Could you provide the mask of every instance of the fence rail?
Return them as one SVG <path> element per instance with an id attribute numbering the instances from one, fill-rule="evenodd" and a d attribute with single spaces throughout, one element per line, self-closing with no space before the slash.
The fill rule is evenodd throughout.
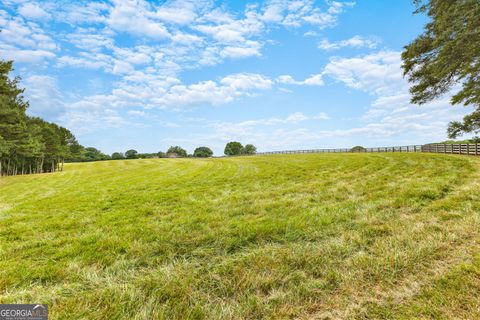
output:
<path id="1" fill-rule="evenodd" d="M 422 152 L 440 153 L 453 154 L 476 155 L 480 155 L 480 144 L 428 144 L 422 146 Z"/>
<path id="2" fill-rule="evenodd" d="M 437 144 L 415 145 L 387 147 L 364 148 L 359 150 L 355 150 L 351 148 L 320 149 L 298 150 L 273 151 L 267 152 L 259 152 L 254 155 L 291 154 L 320 153 L 366 153 L 389 152 L 394 152 L 398 153 L 403 152 L 418 152 L 439 153 L 450 154 L 473 155 L 480 156 L 480 144 Z"/>
<path id="3" fill-rule="evenodd" d="M 286 154 L 292 154 L 315 153 L 363 153 L 386 152 L 422 152 L 422 145 L 411 145 L 407 146 L 382 147 L 368 148 L 364 148 L 360 150 L 354 150 L 351 148 L 319 149 L 299 150 L 273 151 L 267 152 L 257 152 L 256 155 Z"/>

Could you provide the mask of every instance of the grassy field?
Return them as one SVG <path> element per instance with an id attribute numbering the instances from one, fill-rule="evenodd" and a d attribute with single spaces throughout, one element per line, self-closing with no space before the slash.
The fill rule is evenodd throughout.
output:
<path id="1" fill-rule="evenodd" d="M 480 313 L 480 158 L 426 154 L 311 154 L 210 159 L 159 159 L 70 164 L 60 173 L 0 178 L 0 303 L 48 303 L 52 319 L 276 319 L 287 318 L 314 319 L 479 319 Z"/>

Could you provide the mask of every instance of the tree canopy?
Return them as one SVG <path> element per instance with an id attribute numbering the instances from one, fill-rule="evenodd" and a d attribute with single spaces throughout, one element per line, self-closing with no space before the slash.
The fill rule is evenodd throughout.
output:
<path id="1" fill-rule="evenodd" d="M 119 152 L 115 152 L 111 155 L 111 159 L 114 160 L 126 159 L 125 158 L 125 157 L 123 153 Z"/>
<path id="2" fill-rule="evenodd" d="M 213 155 L 213 151 L 210 148 L 206 147 L 199 147 L 195 149 L 193 155 L 195 157 L 210 157 Z"/>
<path id="3" fill-rule="evenodd" d="M 362 146 L 356 146 L 352 148 L 349 150 L 352 152 L 366 152 L 366 148 Z"/>
<path id="4" fill-rule="evenodd" d="M 0 175 L 12 175 L 30 173 L 50 172 L 63 169 L 64 161 L 79 158 L 84 150 L 78 143 L 73 134 L 67 129 L 39 118 L 27 116 L 26 111 L 29 105 L 23 96 L 24 89 L 19 87 L 20 77 L 12 78 L 8 77 L 13 70 L 13 61 L 0 61 Z"/>
<path id="5" fill-rule="evenodd" d="M 128 159 L 136 159 L 138 156 L 138 152 L 136 150 L 132 149 L 125 151 L 125 157 Z"/>
<path id="6" fill-rule="evenodd" d="M 187 153 L 185 149 L 184 149 L 179 146 L 172 146 L 168 149 L 167 153 L 167 157 L 187 157 Z"/>
<path id="7" fill-rule="evenodd" d="M 256 148 L 253 144 L 247 144 L 246 146 L 245 144 L 244 151 L 243 149 L 244 153 L 245 154 L 249 155 L 256 154 L 257 149 Z"/>
<path id="8" fill-rule="evenodd" d="M 242 154 L 244 150 L 243 146 L 240 142 L 234 141 L 227 143 L 224 150 L 224 154 L 230 156 L 238 155 Z"/>
<path id="9" fill-rule="evenodd" d="M 228 156 L 232 156 L 241 155 L 245 154 L 248 155 L 256 154 L 257 150 L 255 146 L 252 144 L 248 144 L 244 146 L 239 142 L 235 141 L 233 141 L 227 143 L 224 150 L 224 154 Z"/>
<path id="10" fill-rule="evenodd" d="M 424 32 L 406 47 L 402 55 L 404 73 L 412 85 L 410 91 L 412 95 L 412 103 L 423 104 L 439 97 L 460 85 L 460 90 L 453 95 L 451 103 L 475 106 L 475 111 L 464 118 L 462 122 L 451 122 L 447 131 L 451 139 L 465 133 L 478 133 L 480 129 L 480 10 L 480 0 L 459 0 L 455 1 L 435 0 L 413 0 L 417 6 L 416 13 L 425 13 L 431 20 L 424 26 Z"/>

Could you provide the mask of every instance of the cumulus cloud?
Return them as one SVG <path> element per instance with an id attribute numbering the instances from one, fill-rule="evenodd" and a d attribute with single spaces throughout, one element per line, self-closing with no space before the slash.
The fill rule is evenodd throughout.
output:
<path id="1" fill-rule="evenodd" d="M 52 38 L 44 30 L 34 23 L 28 23 L 21 18 L 9 16 L 6 11 L 0 10 L 0 53 L 2 57 L 26 63 L 38 63 L 56 57 L 57 46 Z"/>
<path id="2" fill-rule="evenodd" d="M 64 98 L 59 89 L 56 78 L 49 76 L 44 76 L 34 75 L 25 79 L 25 82 L 27 89 L 25 93 L 30 105 L 29 109 L 29 113 L 35 116 L 43 116 L 50 120 L 54 120 L 62 114 L 65 110 Z"/>
<path id="3" fill-rule="evenodd" d="M 278 77 L 277 77 L 276 81 L 279 83 L 284 84 L 298 85 L 317 86 L 323 86 L 324 84 L 323 78 L 322 74 L 315 74 L 301 81 L 299 81 L 295 80 L 292 76 L 288 75 L 282 75 Z"/>
<path id="4" fill-rule="evenodd" d="M 48 13 L 38 5 L 31 3 L 25 3 L 20 6 L 18 10 L 19 13 L 26 18 L 36 20 L 50 19 L 50 14 Z"/>
<path id="5" fill-rule="evenodd" d="M 403 78 L 403 74 L 401 68 L 401 60 L 400 53 L 395 51 L 382 51 L 372 54 L 350 58 L 332 58 L 324 69 L 323 74 L 343 83 L 348 87 L 378 94 L 386 94 L 399 91 L 404 90 L 408 87 Z"/>
<path id="6" fill-rule="evenodd" d="M 371 136 L 381 135 L 379 137 L 398 136 L 412 134 L 423 139 L 441 140 L 445 138 L 445 129 L 449 121 L 459 119 L 469 110 L 458 108 L 454 108 L 450 105 L 448 96 L 429 103 L 420 107 L 410 103 L 409 85 L 403 77 L 401 66 L 401 53 L 396 51 L 381 51 L 376 53 L 350 58 L 334 58 L 325 66 L 323 74 L 351 88 L 364 91 L 373 95 L 374 99 L 371 105 L 361 119 L 366 122 L 365 126 L 353 129 L 336 131 L 331 134 L 367 134 Z"/>
<path id="7" fill-rule="evenodd" d="M 147 2 L 143 1 L 117 0 L 113 0 L 113 7 L 110 11 L 106 21 L 107 25 L 113 29 L 122 32 L 127 32 L 133 34 L 146 36 L 155 39 L 163 39 L 169 37 L 170 34 L 165 26 L 160 22 L 149 18 L 150 6 Z"/>
<path id="8" fill-rule="evenodd" d="M 262 137 L 261 140 L 267 140 L 266 136 L 261 130 L 262 127 L 269 127 L 276 126 L 281 127 L 287 125 L 295 125 L 308 120 L 326 120 L 330 118 L 327 115 L 323 113 L 313 116 L 308 116 L 301 112 L 296 112 L 283 118 L 274 117 L 274 118 L 257 119 L 247 120 L 235 123 L 236 122 L 213 122 L 211 125 L 215 132 L 214 134 L 217 138 L 221 136 L 228 140 L 237 138 L 243 141 L 261 141 L 253 138 L 258 138 Z M 275 132 L 284 131 L 281 129 L 277 129 Z M 269 131 L 271 135 L 273 132 Z"/>
<path id="9" fill-rule="evenodd" d="M 314 1 L 310 0 L 299 0 L 295 1 L 281 0 L 270 0 L 263 10 L 262 20 L 264 21 L 277 23 L 289 27 L 299 27 L 304 24 L 310 24 L 319 27 L 320 29 L 333 26 L 337 23 L 338 15 L 342 13 L 345 9 L 354 5 L 354 2 L 340 2 L 336 1 L 328 2 L 329 6 L 326 10 L 322 10 L 314 5 Z"/>
<path id="10" fill-rule="evenodd" d="M 331 42 L 327 39 L 323 39 L 318 46 L 320 49 L 327 50 L 335 50 L 347 47 L 354 48 L 367 48 L 371 49 L 376 48 L 380 41 L 378 39 L 370 37 L 371 38 L 367 38 L 357 35 L 356 35 L 351 38 L 335 42 Z"/>

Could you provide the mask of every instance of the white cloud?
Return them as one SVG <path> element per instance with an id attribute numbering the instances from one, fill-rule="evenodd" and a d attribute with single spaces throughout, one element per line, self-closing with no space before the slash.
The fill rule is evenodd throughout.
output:
<path id="1" fill-rule="evenodd" d="M 272 85 L 272 81 L 264 76 L 258 74 L 244 73 L 238 73 L 240 74 L 235 74 L 227 76 L 220 80 L 220 83 L 236 90 L 262 89 L 270 89 Z"/>
<path id="2" fill-rule="evenodd" d="M 312 117 L 312 119 L 317 120 L 328 120 L 331 118 L 326 114 L 327 113 L 321 112 Z"/>
<path id="3" fill-rule="evenodd" d="M 151 7 L 147 2 L 140 0 L 113 0 L 114 7 L 109 12 L 106 22 L 111 28 L 117 31 L 130 33 L 135 35 L 146 36 L 155 39 L 163 39 L 169 37 L 170 34 L 165 26 L 160 21 L 156 21 L 150 18 Z"/>
<path id="4" fill-rule="evenodd" d="M 319 86 L 323 86 L 324 84 L 323 77 L 322 79 L 322 74 L 314 74 L 316 75 L 311 75 L 311 76 L 302 81 L 298 81 L 293 78 L 292 76 L 288 75 L 282 75 L 278 77 L 277 77 L 276 81 L 279 83 L 285 84 L 298 85 Z"/>
<path id="5" fill-rule="evenodd" d="M 314 25 L 321 29 L 336 25 L 338 17 L 345 9 L 354 5 L 354 2 L 342 2 L 332 1 L 328 2 L 329 6 L 326 10 L 322 10 L 314 5 L 314 1 L 310 0 L 298 0 L 294 1 L 282 0 L 272 0 L 268 2 L 263 11 L 262 20 L 268 22 L 278 23 L 290 27 L 299 27 L 305 24 L 309 24 Z"/>
<path id="6" fill-rule="evenodd" d="M 262 119 L 248 120 L 236 123 L 228 122 L 222 122 L 212 123 L 213 127 L 222 132 L 225 133 L 229 132 L 231 130 L 235 132 L 246 130 L 250 130 L 254 127 L 265 126 L 274 126 L 290 124 L 297 124 L 304 121 L 311 120 L 328 120 L 329 118 L 325 113 L 321 113 L 314 116 L 308 116 L 301 112 L 296 112 L 289 115 L 284 118 L 272 118 Z"/>
<path id="7" fill-rule="evenodd" d="M 260 50 L 261 48 L 260 44 L 257 42 L 252 41 L 248 41 L 244 43 L 247 46 L 243 47 L 227 46 L 221 51 L 220 56 L 227 58 L 231 58 L 236 59 L 249 57 L 254 56 L 261 56 Z"/>
<path id="8" fill-rule="evenodd" d="M 65 111 L 64 98 L 58 87 L 57 81 L 54 77 L 34 75 L 25 79 L 26 88 L 25 95 L 29 102 L 30 106 L 28 110 L 30 115 L 39 116 L 44 116 L 51 120 L 56 118 Z"/>
<path id="9" fill-rule="evenodd" d="M 118 126 L 129 123 L 119 114 L 118 110 L 132 107 L 148 109 L 157 108 L 163 109 L 178 110 L 182 108 L 200 104 L 219 105 L 228 103 L 239 97 L 248 96 L 258 91 L 270 89 L 273 83 L 270 79 L 258 74 L 243 73 L 229 75 L 217 81 L 206 80 L 187 85 L 183 84 L 176 78 L 137 73 L 132 73 L 109 94 L 103 95 L 95 95 L 83 98 L 65 106 L 67 112 L 61 119 L 63 123 L 67 124 L 79 132 L 86 132 L 94 129 L 104 120 L 103 127 L 110 126 Z M 130 109 L 126 113 L 131 116 L 144 116 L 146 112 Z M 179 125 L 165 122 L 159 120 L 162 126 L 173 128 Z M 293 115 L 289 121 L 300 120 L 300 115 Z M 91 126 L 87 121 L 93 121 Z M 107 107 L 108 112 L 104 111 Z"/>
<path id="10" fill-rule="evenodd" d="M 187 45 L 194 44 L 200 44 L 204 41 L 202 37 L 196 35 L 179 32 L 178 32 L 172 36 L 172 41 L 183 44 L 189 44 Z"/>
<path id="11" fill-rule="evenodd" d="M 63 56 L 57 59 L 57 65 L 60 67 L 70 66 L 71 67 L 78 67 L 88 69 L 99 69 L 101 68 L 111 70 L 111 62 L 109 56 L 101 55 L 92 55 L 85 57 L 79 57 Z"/>
<path id="12" fill-rule="evenodd" d="M 203 1 L 199 0 L 195 1 L 183 0 L 178 0 L 174 1 L 167 1 L 164 5 L 157 7 L 155 12 L 151 15 L 167 23 L 171 23 L 181 25 L 185 25 L 191 23 L 198 17 L 199 11 L 203 9 L 207 9 L 211 6 L 211 1 Z"/>
<path id="13" fill-rule="evenodd" d="M 323 74 L 327 75 L 336 80 L 342 82 L 349 87 L 379 94 L 384 94 L 398 92 L 400 89 L 405 91 L 408 86 L 403 79 L 403 74 L 401 68 L 401 58 L 399 52 L 391 51 L 381 51 L 373 54 L 351 58 L 332 58 L 324 69 Z"/>
<path id="14" fill-rule="evenodd" d="M 372 54 L 350 58 L 333 58 L 325 68 L 323 74 L 343 83 L 348 87 L 370 93 L 375 99 L 361 119 L 366 122 L 365 126 L 346 130 L 338 130 L 331 133 L 333 135 L 347 135 L 362 134 L 377 138 L 388 137 L 415 136 L 416 141 L 411 141 L 417 143 L 419 139 L 428 139 L 432 141 L 445 139 L 445 132 L 448 122 L 459 119 L 469 111 L 464 108 L 455 108 L 450 105 L 449 97 L 442 98 L 422 106 L 412 105 L 410 102 L 409 85 L 402 75 L 400 52 L 392 51 L 382 51 Z"/>
<path id="15" fill-rule="evenodd" d="M 312 86 L 317 85 L 315 86 L 320 86 L 324 85 L 324 84 L 321 73 L 316 75 L 313 75 L 303 81 L 303 84 Z"/>
<path id="16" fill-rule="evenodd" d="M 376 48 L 379 43 L 379 40 L 375 38 L 366 38 L 356 35 L 351 38 L 335 42 L 331 42 L 327 39 L 323 39 L 318 46 L 320 49 L 327 50 L 333 50 L 340 49 L 345 47 L 358 48 L 369 48 L 371 49 Z"/>
<path id="17" fill-rule="evenodd" d="M 20 49 L 10 45 L 0 44 L 0 56 L 4 59 L 9 60 L 13 60 L 18 63 L 40 63 L 46 60 L 55 58 L 55 54 L 49 51 L 43 50 L 36 50 Z"/>
<path id="18" fill-rule="evenodd" d="M 114 41 L 112 37 L 108 35 L 95 33 L 93 30 L 83 29 L 78 29 L 76 33 L 71 33 L 66 36 L 67 41 L 76 46 L 77 48 L 93 52 L 99 52 L 105 49 L 105 48 L 110 49 L 114 47 Z"/>
<path id="19" fill-rule="evenodd" d="M 143 111 L 135 110 L 130 110 L 127 112 L 129 115 L 142 117 L 146 115 L 147 114 Z"/>
<path id="20" fill-rule="evenodd" d="M 116 110 L 107 108 L 105 109 L 75 110 L 70 110 L 59 118 L 61 123 L 78 134 L 84 134 L 101 128 L 118 127 L 131 123 L 122 117 L 121 117 Z"/>
<path id="21" fill-rule="evenodd" d="M 50 18 L 50 14 L 48 13 L 38 5 L 31 3 L 26 3 L 21 5 L 18 9 L 19 13 L 26 18 L 36 20 L 41 20 L 48 19 Z"/>
<path id="22" fill-rule="evenodd" d="M 82 2 L 72 2 L 66 3 L 62 3 L 57 8 L 56 6 L 57 11 L 55 15 L 56 20 L 68 23 L 74 25 L 94 24 L 105 23 L 107 14 L 110 7 L 107 3 L 101 2 L 90 2 L 86 3 Z"/>
<path id="23" fill-rule="evenodd" d="M 0 53 L 3 58 L 12 59 L 19 62 L 30 63 L 39 63 L 55 57 L 56 55 L 57 46 L 53 40 L 44 30 L 34 23 L 28 23 L 19 17 L 11 17 L 4 11 L 0 10 Z"/>

